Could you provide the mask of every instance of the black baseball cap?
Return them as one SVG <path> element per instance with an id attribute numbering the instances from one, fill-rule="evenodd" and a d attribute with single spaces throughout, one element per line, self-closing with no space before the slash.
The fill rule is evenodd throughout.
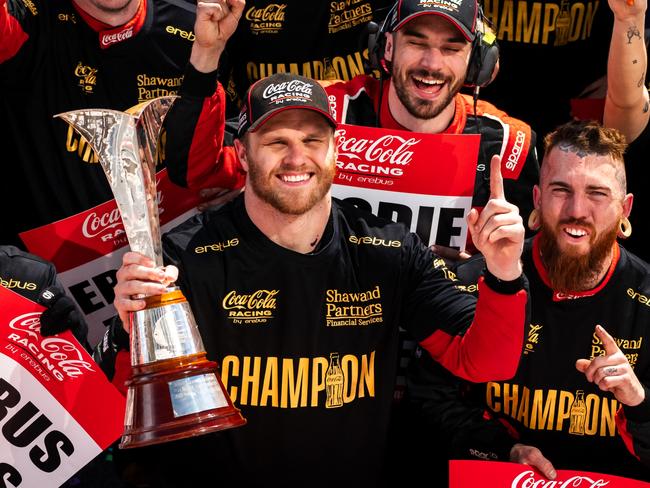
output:
<path id="1" fill-rule="evenodd" d="M 477 0 L 398 0 L 394 6 L 391 18 L 388 19 L 388 32 L 397 31 L 410 21 L 419 16 L 430 14 L 441 16 L 448 20 L 459 29 L 465 38 L 471 42 L 474 40 L 476 32 L 478 9 L 478 4 Z"/>
<path id="2" fill-rule="evenodd" d="M 306 109 L 320 113 L 335 129 L 337 124 L 330 111 L 327 94 L 321 85 L 313 79 L 291 73 L 278 73 L 255 82 L 249 89 L 239 116 L 238 137 L 242 137 L 247 131 L 252 132 L 256 130 L 273 116 L 285 110 L 292 109 Z"/>

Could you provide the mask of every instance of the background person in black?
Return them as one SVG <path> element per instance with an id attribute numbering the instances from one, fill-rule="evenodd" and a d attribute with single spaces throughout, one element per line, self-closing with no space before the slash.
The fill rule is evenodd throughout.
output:
<path id="1" fill-rule="evenodd" d="M 178 443 L 157 446 L 154 469 L 172 486 L 189 486 L 194 475 L 204 478 L 218 465 L 219 481 L 247 486 L 377 486 L 386 481 L 381 474 L 397 363 L 398 325 L 405 326 L 442 365 L 468 379 L 510 376 L 521 354 L 521 323 L 525 318 L 526 299 L 519 259 L 524 231 L 516 207 L 504 200 L 497 156 L 492 171 L 492 197 L 480 215 L 473 209 L 468 220 L 474 241 L 487 258 L 478 301 L 454 288 L 443 262 L 402 225 L 382 220 L 330 197 L 336 155 L 334 125 L 325 91 L 313 80 L 297 76 L 275 75 L 254 84 L 241 114 L 237 152 L 247 171 L 246 192 L 220 209 L 199 214 L 163 237 L 167 263 L 178 265 L 156 270 L 151 260 L 137 253 L 126 253 L 119 271 L 115 305 L 126 324 L 127 312 L 141 309 L 144 303 L 133 296 L 160 294 L 181 268 L 179 283 L 191 304 L 209 357 L 220 362 L 222 378 L 233 400 L 248 420 L 247 426 Z M 332 358 L 340 357 L 339 393 L 325 389 L 325 373 Z M 248 319 L 247 311 L 265 312 Z"/>
<path id="2" fill-rule="evenodd" d="M 0 242 L 22 246 L 18 233 L 74 215 L 113 198 L 105 176 L 94 154 L 72 128 L 53 115 L 70 110 L 99 107 L 125 110 L 139 103 L 159 96 L 175 94 L 185 76 L 195 31 L 196 3 L 183 0 L 65 0 L 54 2 L 43 0 L 0 0 L 0 119 L 7 121 L 0 135 L 3 169 L 0 190 L 5 207 Z M 243 8 L 243 1 L 232 0 L 236 13 Z M 233 185 L 238 180 L 230 175 L 221 185 Z M 185 151 L 186 158 L 193 154 Z"/>
<path id="3" fill-rule="evenodd" d="M 257 80 L 278 72 L 288 72 L 322 80 L 349 80 L 359 74 L 367 73 L 369 64 L 366 40 L 366 26 L 370 21 L 382 21 L 393 0 L 364 0 L 342 1 L 318 0 L 248 0 L 236 32 L 227 44 L 220 70 L 220 79 L 225 87 L 229 104 L 229 117 L 238 115 L 242 100 L 249 86 Z"/>
<path id="4" fill-rule="evenodd" d="M 460 384 L 423 356 L 412 362 L 409 392 L 422 402 L 422 420 L 448 442 L 448 457 L 508 460 L 532 465 L 553 480 L 556 469 L 574 469 L 615 474 L 650 481 L 650 405 L 647 394 L 650 383 L 650 350 L 646 340 L 650 324 L 650 266 L 620 246 L 615 240 L 628 234 L 632 195 L 627 193 L 623 152 L 626 145 L 620 133 L 591 122 L 570 122 L 548 136 L 540 183 L 535 189 L 536 212 L 529 224 L 540 229 L 536 237 L 526 242 L 523 257 L 524 269 L 530 281 L 531 313 L 522 360 L 513 380 L 476 385 Z M 458 288 L 470 293 L 482 261 L 479 255 L 457 267 Z"/>

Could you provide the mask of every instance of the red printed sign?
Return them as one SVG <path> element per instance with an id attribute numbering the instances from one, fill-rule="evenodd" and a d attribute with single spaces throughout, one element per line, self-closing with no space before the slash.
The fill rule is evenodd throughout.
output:
<path id="1" fill-rule="evenodd" d="M 474 486 L 484 488 L 595 488 L 599 487 L 618 488 L 650 488 L 650 483 L 612 475 L 584 471 L 558 470 L 556 479 L 551 481 L 529 466 L 515 463 L 490 461 L 454 460 L 449 463 L 449 488 L 470 488 Z"/>
<path id="2" fill-rule="evenodd" d="M 480 136 L 470 135 L 427 134 L 341 124 L 337 130 L 338 144 L 337 173 L 332 191 L 333 196 L 346 200 L 381 217 L 404 223 L 427 244 L 435 244 L 464 250 L 467 239 L 467 228 L 465 217 L 471 208 Z"/>
<path id="3" fill-rule="evenodd" d="M 73 216 L 20 234 L 21 238 L 30 252 L 50 261 L 56 266 L 60 279 L 69 295 L 77 302 L 89 325 L 89 340 L 92 345 L 100 339 L 105 329 L 104 323 L 117 313 L 112 305 L 114 297 L 113 290 L 116 280 L 115 275 L 121 263 L 122 255 L 129 250 L 128 243 L 116 201 L 112 200 Z M 175 185 L 169 181 L 166 169 L 157 174 L 158 202 L 161 231 L 169 230 L 195 213 L 199 198 L 189 191 Z"/>
<path id="4" fill-rule="evenodd" d="M 98 366 L 69 331 L 49 337 L 40 336 L 40 317 L 43 307 L 7 289 L 0 287 L 0 393 L 3 414 L 0 418 L 0 479 L 9 481 L 11 486 L 37 487 L 55 487 L 63 483 L 115 441 L 122 434 L 125 406 L 125 399 L 106 378 Z"/>

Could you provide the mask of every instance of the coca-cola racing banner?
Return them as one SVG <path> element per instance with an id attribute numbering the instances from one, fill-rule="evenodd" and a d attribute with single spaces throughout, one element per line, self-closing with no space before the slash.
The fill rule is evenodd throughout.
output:
<path id="1" fill-rule="evenodd" d="M 476 135 L 425 134 L 341 124 L 338 129 L 338 149 L 337 172 L 332 192 L 333 196 L 346 200 L 379 216 L 405 224 L 428 245 L 435 244 L 464 250 L 467 238 L 467 226 L 465 218 L 471 208 L 480 138 Z"/>
<path id="2" fill-rule="evenodd" d="M 115 200 L 111 200 L 77 215 L 19 234 L 29 251 L 54 263 L 59 273 L 59 277 L 67 292 L 79 306 L 89 324 L 89 340 L 92 345 L 99 341 L 105 330 L 105 325 L 116 313 L 112 304 L 114 297 L 113 288 L 116 282 L 116 273 L 121 264 L 122 256 L 129 248 L 121 217 Z M 194 193 L 170 183 L 166 169 L 157 174 L 158 203 L 161 231 L 169 230 L 195 213 L 199 199 Z"/>
<path id="3" fill-rule="evenodd" d="M 43 307 L 1 286 L 0 288 L 0 486 L 32 488 L 58 487 L 114 442 L 122 434 L 125 405 L 125 400 L 69 331 L 50 337 L 40 336 L 40 317 Z"/>
<path id="4" fill-rule="evenodd" d="M 616 488 L 650 488 L 650 483 L 617 476 L 590 472 L 567 470 L 557 470 L 557 476 L 555 480 L 549 480 L 528 465 L 506 462 L 469 460 L 454 460 L 449 462 L 449 488 L 469 488 L 473 487 L 490 488 L 597 488 L 601 487 Z"/>

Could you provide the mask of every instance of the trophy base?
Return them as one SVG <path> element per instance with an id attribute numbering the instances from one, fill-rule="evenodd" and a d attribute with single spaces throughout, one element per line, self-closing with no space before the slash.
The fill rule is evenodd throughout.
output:
<path id="1" fill-rule="evenodd" d="M 147 446 L 205 434 L 244 425 L 246 421 L 238 409 L 234 407 L 224 389 L 217 372 L 217 363 L 205 359 L 205 353 L 170 359 L 133 367 L 133 375 L 127 382 L 127 409 L 125 419 L 125 430 L 119 447 L 123 449 Z"/>

